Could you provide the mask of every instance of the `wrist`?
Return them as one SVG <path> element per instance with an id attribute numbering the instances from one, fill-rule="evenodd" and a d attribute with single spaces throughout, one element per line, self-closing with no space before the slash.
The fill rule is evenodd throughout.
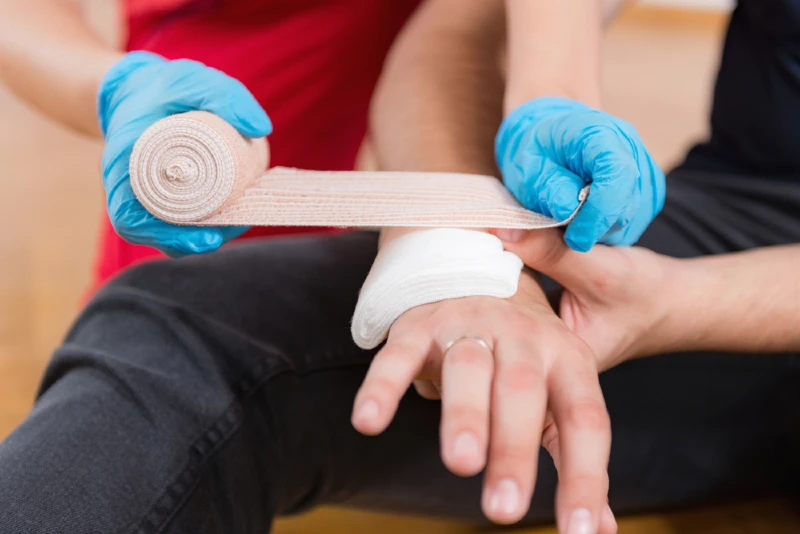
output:
<path id="1" fill-rule="evenodd" d="M 670 353 L 707 348 L 708 338 L 707 334 L 708 326 L 713 319 L 711 312 L 708 308 L 708 299 L 704 299 L 702 295 L 719 294 L 725 288 L 715 288 L 717 283 L 713 273 L 709 272 L 704 263 L 696 259 L 680 259 L 664 257 L 666 276 L 657 299 L 657 311 L 653 331 L 639 353 L 643 355 Z"/>
<path id="2" fill-rule="evenodd" d="M 524 87 L 508 88 L 504 97 L 504 117 L 508 115 L 518 108 L 529 102 L 548 97 L 564 98 L 581 103 L 596 109 L 601 108 L 601 93 L 599 84 L 586 84 L 585 83 L 555 82 L 539 82 L 526 84 Z"/>
<path id="3" fill-rule="evenodd" d="M 541 96 L 523 102 L 507 112 L 498 129 L 495 139 L 495 154 L 500 171 L 505 173 L 505 169 L 510 165 L 515 166 L 516 155 L 520 152 L 520 144 L 532 125 L 553 114 L 566 114 L 578 110 L 588 110 L 588 105 L 570 98 L 551 96 Z"/>

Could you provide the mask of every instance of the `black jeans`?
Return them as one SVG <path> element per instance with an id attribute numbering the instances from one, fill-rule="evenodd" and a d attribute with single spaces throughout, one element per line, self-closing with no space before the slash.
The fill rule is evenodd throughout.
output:
<path id="1" fill-rule="evenodd" d="M 349 336 L 349 321 L 360 287 L 376 252 L 376 234 L 356 231 L 345 235 L 244 243 L 210 255 L 148 264 L 132 269 L 108 285 L 84 310 L 48 368 L 38 401 L 28 418 L 0 446 L 0 531 L 4 534 L 52 533 L 87 534 L 135 533 L 236 534 L 267 532 L 274 517 L 326 503 L 482 520 L 479 507 L 480 477 L 462 479 L 447 473 L 438 455 L 439 404 L 409 392 L 388 432 L 378 437 L 362 437 L 348 423 L 353 399 L 373 354 L 356 349 Z M 615 432 L 610 464 L 611 506 L 620 513 L 792 490 L 800 475 L 800 358 L 790 355 L 675 354 L 628 362 L 600 376 Z M 667 206 L 641 241 L 644 246 L 675 256 L 709 254 L 800 240 L 800 193 L 794 184 L 682 170 L 670 176 Z M 548 455 L 542 452 L 537 486 L 528 522 L 551 519 L 556 475 Z"/>
<path id="2" fill-rule="evenodd" d="M 322 502 L 480 520 L 480 477 L 461 479 L 447 473 L 440 460 L 438 442 L 439 405 L 409 392 L 390 428 L 380 437 L 361 437 L 348 423 L 353 399 L 373 354 L 356 349 L 349 336 L 349 318 L 376 251 L 376 235 L 362 232 L 339 236 L 246 243 L 214 254 L 140 266 L 115 279 L 88 305 L 52 359 L 32 413 L 0 446 L 0 534 L 264 534 L 276 515 L 295 513 Z M 800 358 L 796 355 L 743 355 L 699 353 L 666 355 L 625 363 L 600 376 L 615 434 L 610 463 L 610 503 L 618 514 L 799 489 L 800 471 Z M 717 86 L 710 141 L 691 152 L 686 165 L 669 176 L 666 206 L 639 244 L 672 256 L 689 257 L 800 241 L 800 152 L 798 148 L 800 3 L 796 0 L 742 0 L 733 17 Z M 556 473 L 544 452 L 528 522 L 551 519 Z"/>

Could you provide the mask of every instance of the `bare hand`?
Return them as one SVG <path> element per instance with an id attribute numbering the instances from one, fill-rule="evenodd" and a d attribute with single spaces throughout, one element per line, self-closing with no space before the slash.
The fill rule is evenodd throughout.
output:
<path id="1" fill-rule="evenodd" d="M 375 357 L 354 404 L 353 423 L 356 429 L 368 435 L 379 434 L 389 425 L 404 394 L 415 379 L 441 379 L 442 408 L 441 453 L 445 465 L 455 474 L 472 477 L 486 467 L 482 505 L 486 516 L 497 523 L 508 524 L 520 520 L 528 509 L 535 482 L 539 449 L 545 430 L 548 448 L 556 461 L 560 479 L 557 500 L 557 518 L 562 533 L 577 521 L 586 520 L 588 529 L 577 532 L 616 533 L 616 525 L 607 503 L 608 480 L 607 467 L 611 438 L 610 424 L 598 380 L 595 354 L 552 312 L 535 280 L 523 274 L 518 293 L 510 300 L 476 297 L 443 301 L 411 309 L 393 324 L 387 343 Z M 547 418 L 549 406 L 553 418 Z M 467 336 L 477 336 L 483 343 Z"/>
<path id="2" fill-rule="evenodd" d="M 667 292 L 674 289 L 670 281 L 670 273 L 674 272 L 676 259 L 660 255 L 640 247 L 610 247 L 598 245 L 586 253 L 575 252 L 566 245 L 559 231 L 554 229 L 528 232 L 514 241 L 507 240 L 511 233 L 500 231 L 493 232 L 503 240 L 505 248 L 521 257 L 526 265 L 545 274 L 560 283 L 565 288 L 560 300 L 559 313 L 566 325 L 592 348 L 598 360 L 598 367 L 603 371 L 629 358 L 656 353 L 668 343 L 663 338 L 661 325 L 667 316 Z"/>

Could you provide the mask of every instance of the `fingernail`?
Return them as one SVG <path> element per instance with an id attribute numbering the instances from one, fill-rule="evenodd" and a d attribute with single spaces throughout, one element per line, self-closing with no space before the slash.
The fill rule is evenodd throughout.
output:
<path id="1" fill-rule="evenodd" d="M 519 490 L 516 482 L 510 479 L 503 479 L 496 487 L 490 501 L 490 511 L 495 514 L 510 515 L 515 514 L 519 506 Z"/>
<path id="2" fill-rule="evenodd" d="M 592 518 L 591 513 L 588 509 L 575 509 L 572 513 L 569 519 L 567 531 L 567 534 L 593 534 Z"/>
<path id="3" fill-rule="evenodd" d="M 521 229 L 506 229 L 502 228 L 495 230 L 495 234 L 501 241 L 512 242 L 518 242 L 525 235 L 525 231 Z"/>
<path id="4" fill-rule="evenodd" d="M 376 402 L 372 400 L 367 400 L 360 405 L 356 411 L 354 420 L 358 422 L 369 422 L 373 421 L 377 418 L 379 410 Z"/>
<path id="5" fill-rule="evenodd" d="M 453 447 L 453 453 L 456 458 L 472 459 L 476 457 L 480 454 L 478 441 L 476 436 L 470 432 L 463 432 L 456 437 Z"/>

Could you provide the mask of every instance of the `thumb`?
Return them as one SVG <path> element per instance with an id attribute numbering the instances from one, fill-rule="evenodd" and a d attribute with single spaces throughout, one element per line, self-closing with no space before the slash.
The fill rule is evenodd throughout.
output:
<path id="1" fill-rule="evenodd" d="M 264 137 L 272 133 L 273 127 L 270 118 L 255 98 L 244 85 L 233 79 L 226 89 L 228 93 L 225 97 L 211 101 L 207 110 L 220 116 L 232 125 L 244 136 L 251 138 L 257 138 Z"/>
<path id="2" fill-rule="evenodd" d="M 272 133 L 272 122 L 257 100 L 244 84 L 222 72 L 193 61 L 180 61 L 173 68 L 186 73 L 183 80 L 187 87 L 182 95 L 184 103 L 191 109 L 198 109 L 214 113 L 228 122 L 244 136 L 251 138 L 264 137 Z"/>
<path id="3" fill-rule="evenodd" d="M 582 293 L 591 289 L 592 275 L 597 272 L 596 255 L 591 253 L 580 253 L 570 248 L 564 240 L 562 232 L 555 228 L 531 230 L 521 234 L 502 230 L 494 230 L 493 233 L 502 241 L 506 250 L 515 254 L 520 257 L 525 265 L 548 276 L 573 292 Z"/>

